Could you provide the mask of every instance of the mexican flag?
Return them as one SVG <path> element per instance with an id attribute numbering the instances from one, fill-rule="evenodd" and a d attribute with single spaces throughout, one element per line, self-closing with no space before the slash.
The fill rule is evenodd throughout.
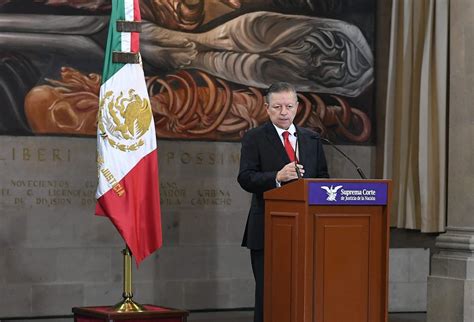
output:
<path id="1" fill-rule="evenodd" d="M 113 0 L 111 16 L 100 93 L 97 138 L 97 152 L 98 180 L 96 214 L 109 217 L 123 238 L 135 257 L 137 265 L 146 257 L 159 248 L 162 244 L 161 213 L 160 209 L 157 149 L 154 122 L 139 53 L 139 32 L 118 32 L 117 21 L 141 21 L 138 0 Z M 112 57 L 114 52 L 121 52 L 139 58 L 140 63 L 114 63 Z"/>

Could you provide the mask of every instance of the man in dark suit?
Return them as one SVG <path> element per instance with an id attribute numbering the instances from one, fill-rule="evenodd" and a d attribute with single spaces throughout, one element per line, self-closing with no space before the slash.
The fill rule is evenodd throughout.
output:
<path id="1" fill-rule="evenodd" d="M 263 192 L 278 187 L 301 176 L 307 178 L 329 178 L 323 147 L 318 134 L 310 130 L 294 126 L 293 121 L 297 112 L 298 103 L 295 88 L 291 85 L 283 82 L 274 84 L 268 89 L 265 105 L 270 121 L 254 129 L 249 130 L 242 139 L 240 166 L 238 181 L 243 189 L 253 194 L 243 239 L 242 246 L 250 248 L 252 269 L 256 283 L 254 322 L 263 322 L 263 290 L 264 256 L 263 252 L 264 244 L 264 205 Z"/>

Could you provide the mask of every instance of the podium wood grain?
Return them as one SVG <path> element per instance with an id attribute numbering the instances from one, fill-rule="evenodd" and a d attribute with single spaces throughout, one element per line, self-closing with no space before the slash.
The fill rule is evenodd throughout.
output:
<path id="1" fill-rule="evenodd" d="M 388 216 L 390 200 L 384 205 L 340 205 L 336 206 L 322 205 L 310 205 L 308 201 L 308 183 L 317 179 L 302 179 L 265 193 L 265 255 L 264 322 L 387 322 L 388 296 Z M 389 186 L 388 193 L 390 197 L 390 180 L 368 180 L 367 182 L 386 182 Z M 358 180 L 336 180 L 341 181 L 353 182 Z"/>

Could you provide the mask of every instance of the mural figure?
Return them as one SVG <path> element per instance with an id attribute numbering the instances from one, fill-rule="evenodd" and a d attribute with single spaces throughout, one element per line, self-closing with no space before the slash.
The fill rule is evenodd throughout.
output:
<path id="1" fill-rule="evenodd" d="M 142 38 L 142 52 L 144 59 L 158 67 L 168 67 L 172 69 L 192 68 L 202 70 L 208 73 L 242 85 L 265 88 L 273 83 L 285 80 L 295 85 L 298 91 L 328 93 L 349 96 L 357 96 L 373 82 L 373 59 L 371 51 L 365 39 L 358 28 L 342 21 L 303 16 L 289 15 L 267 12 L 255 12 L 240 16 L 205 33 L 186 33 L 173 31 L 145 22 Z"/>
<path id="2" fill-rule="evenodd" d="M 141 38 L 141 49 L 158 137 L 176 139 L 238 141 L 247 130 L 267 120 L 263 107 L 262 89 L 275 82 L 284 81 L 293 83 L 299 92 L 300 105 L 295 121 L 299 125 L 309 127 L 336 141 L 350 143 L 370 143 L 373 139 L 372 129 L 374 64 L 369 35 L 374 30 L 365 28 L 365 33 L 353 23 L 336 18 L 338 14 L 348 16 L 345 7 L 352 5 L 350 1 L 306 0 L 289 1 L 267 0 L 248 1 L 244 0 L 141 0 L 143 27 Z M 100 76 L 108 18 L 109 2 L 100 0 L 80 1 L 27 1 L 4 0 L 0 3 L 0 69 L 8 71 L 0 76 L 1 87 L 0 96 L 7 101 L 4 121 L 0 121 L 0 134 L 51 134 L 95 136 Z M 40 8 L 41 14 L 31 14 L 31 7 Z M 319 11 L 332 18 L 316 16 Z M 367 5 L 374 0 L 362 0 Z"/>

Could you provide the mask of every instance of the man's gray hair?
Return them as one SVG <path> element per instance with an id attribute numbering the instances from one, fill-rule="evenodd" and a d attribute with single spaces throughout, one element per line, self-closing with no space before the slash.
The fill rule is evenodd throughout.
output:
<path id="1" fill-rule="evenodd" d="M 291 84 L 286 82 L 278 82 L 273 84 L 267 89 L 267 91 L 265 97 L 266 98 L 266 102 L 269 103 L 270 96 L 272 93 L 291 92 L 292 92 L 297 96 L 296 88 Z"/>

